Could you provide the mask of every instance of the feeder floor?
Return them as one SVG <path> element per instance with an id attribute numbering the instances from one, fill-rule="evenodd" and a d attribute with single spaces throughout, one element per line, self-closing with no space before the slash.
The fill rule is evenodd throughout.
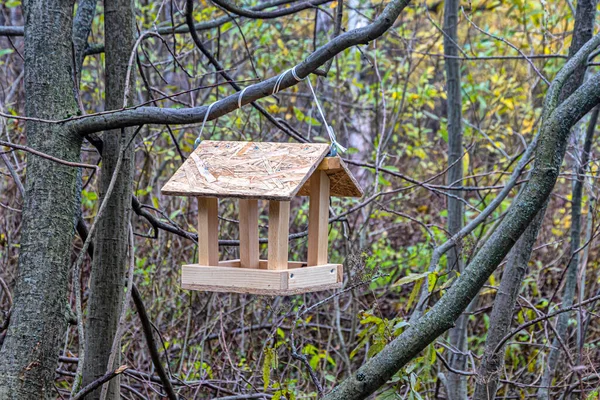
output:
<path id="1" fill-rule="evenodd" d="M 181 285 L 183 289 L 214 292 L 237 293 L 248 294 L 269 295 L 273 296 L 277 295 L 284 296 L 340 288 L 343 280 L 343 266 L 339 264 L 327 264 L 308 267 L 305 262 L 288 261 L 288 269 L 278 270 L 266 270 L 267 260 L 260 260 L 259 269 L 241 267 L 239 259 L 229 261 L 221 261 L 218 266 L 207 266 L 196 264 L 182 266 Z"/>

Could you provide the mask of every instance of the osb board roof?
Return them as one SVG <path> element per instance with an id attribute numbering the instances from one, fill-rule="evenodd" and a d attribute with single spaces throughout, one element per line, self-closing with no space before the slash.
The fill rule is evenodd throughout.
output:
<path id="1" fill-rule="evenodd" d="M 275 143 L 259 142 L 216 141 L 203 141 L 170 179 L 161 190 L 162 194 L 203 197 L 265 199 L 285 201 L 291 200 L 303 188 L 303 195 L 309 195 L 308 190 L 303 187 L 329 151 L 329 144 Z M 337 170 L 327 171 L 331 180 L 331 196 L 362 196 L 361 190 L 345 166 Z"/>
<path id="2" fill-rule="evenodd" d="M 363 192 L 360 186 L 354 177 L 348 169 L 347 165 L 340 159 L 340 169 L 327 169 L 325 170 L 330 180 L 330 195 L 336 197 L 362 197 Z M 299 196 L 310 196 L 310 178 L 301 188 L 296 195 Z"/>

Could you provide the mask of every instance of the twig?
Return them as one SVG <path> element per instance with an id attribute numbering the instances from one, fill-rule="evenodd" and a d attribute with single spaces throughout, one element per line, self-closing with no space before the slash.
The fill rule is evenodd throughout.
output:
<path id="1" fill-rule="evenodd" d="M 178 400 L 177 396 L 174 390 L 171 382 L 161 362 L 154 337 L 153 335 L 152 326 L 142 299 L 137 287 L 133 284 L 132 287 L 132 296 L 142 327 L 142 328 L 151 357 L 154 366 L 166 393 L 168 398 L 171 400 Z"/>
<path id="2" fill-rule="evenodd" d="M 94 390 L 101 385 L 109 381 L 118 375 L 119 375 L 125 371 L 129 368 L 127 365 L 122 365 L 122 366 L 113 371 L 108 372 L 108 373 L 92 382 L 88 385 L 83 388 L 75 395 L 70 400 L 79 400 L 84 398 L 88 394 Z"/>
<path id="3" fill-rule="evenodd" d="M 58 163 L 72 167 L 77 167 L 97 170 L 98 168 L 97 166 L 83 163 L 72 162 L 60 159 L 34 149 L 30 147 L 12 143 L 0 140 L 0 145 L 24 151 Z"/>
<path id="4" fill-rule="evenodd" d="M 510 338 L 524 329 L 531 326 L 565 312 L 568 312 L 600 299 L 600 294 L 579 303 L 577 303 L 569 307 L 563 308 L 551 313 L 539 317 L 527 322 L 520 325 L 515 329 L 506 335 L 498 344 L 494 349 L 494 353 L 498 352 L 503 346 L 506 342 Z"/>

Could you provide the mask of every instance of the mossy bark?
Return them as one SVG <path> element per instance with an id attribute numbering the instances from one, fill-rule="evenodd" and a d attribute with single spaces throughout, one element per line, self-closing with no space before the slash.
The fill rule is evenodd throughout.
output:
<path id="1" fill-rule="evenodd" d="M 40 399 L 55 398 L 53 383 L 60 348 L 66 326 L 68 274 L 75 225 L 74 210 L 79 209 L 78 169 L 27 154 L 26 188 L 17 282 L 11 321 L 0 355 L 0 399 Z M 25 87 L 27 116 L 46 119 L 60 119 L 76 114 L 77 109 L 73 94 L 72 47 L 71 40 L 73 1 L 61 0 L 28 0 L 23 2 L 25 21 Z M 80 161 L 81 137 L 61 124 L 50 124 L 28 121 L 26 128 L 28 146 L 67 161 Z"/>

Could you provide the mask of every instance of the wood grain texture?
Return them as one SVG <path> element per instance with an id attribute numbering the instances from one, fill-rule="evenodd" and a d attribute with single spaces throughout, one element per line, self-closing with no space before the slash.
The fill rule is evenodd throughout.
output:
<path id="1" fill-rule="evenodd" d="M 291 200 L 330 150 L 328 144 L 316 144 L 222 141 L 203 141 L 161 190 L 163 194 L 176 195 L 220 197 L 232 197 L 250 199 L 262 199 Z"/>
<path id="2" fill-rule="evenodd" d="M 222 261 L 218 266 L 203 266 L 196 264 L 182 266 L 181 285 L 183 289 L 216 292 L 237 293 L 267 295 L 291 295 L 337 288 L 341 287 L 341 279 L 343 268 L 341 264 L 329 264 L 311 267 L 280 270 L 251 269 L 225 266 Z"/>
<path id="3" fill-rule="evenodd" d="M 327 157 L 319 164 L 318 169 L 326 172 L 330 180 L 330 196 L 335 197 L 362 197 L 363 193 L 362 189 L 354 177 L 349 170 L 347 166 L 339 156 L 334 157 Z M 308 181 L 304 183 L 300 190 L 297 192 L 297 196 L 310 196 L 310 181 L 311 177 Z"/>
<path id="4" fill-rule="evenodd" d="M 310 179 L 310 193 L 309 214 L 308 237 L 308 259 L 307 257 L 308 266 L 322 265 L 328 263 L 328 226 L 330 181 L 326 172 L 321 169 L 312 175 Z"/>
<path id="5" fill-rule="evenodd" d="M 214 198 L 198 198 L 198 263 L 202 265 L 218 265 L 219 259 L 218 236 L 218 199 Z"/>
<path id="6" fill-rule="evenodd" d="M 269 217 L 268 240 L 268 261 L 267 270 L 278 270 L 287 269 L 288 261 L 289 228 L 290 208 L 290 201 L 279 201 L 271 200 L 269 203 Z"/>
<path id="7" fill-rule="evenodd" d="M 341 168 L 341 159 L 338 155 L 334 157 L 325 157 L 321 162 L 318 167 L 318 170 L 337 170 Z"/>
<path id="8" fill-rule="evenodd" d="M 259 259 L 260 251 L 259 247 L 258 208 L 258 200 L 250 199 L 239 199 L 239 224 L 240 256 L 241 266 L 245 268 L 259 268 Z"/>

